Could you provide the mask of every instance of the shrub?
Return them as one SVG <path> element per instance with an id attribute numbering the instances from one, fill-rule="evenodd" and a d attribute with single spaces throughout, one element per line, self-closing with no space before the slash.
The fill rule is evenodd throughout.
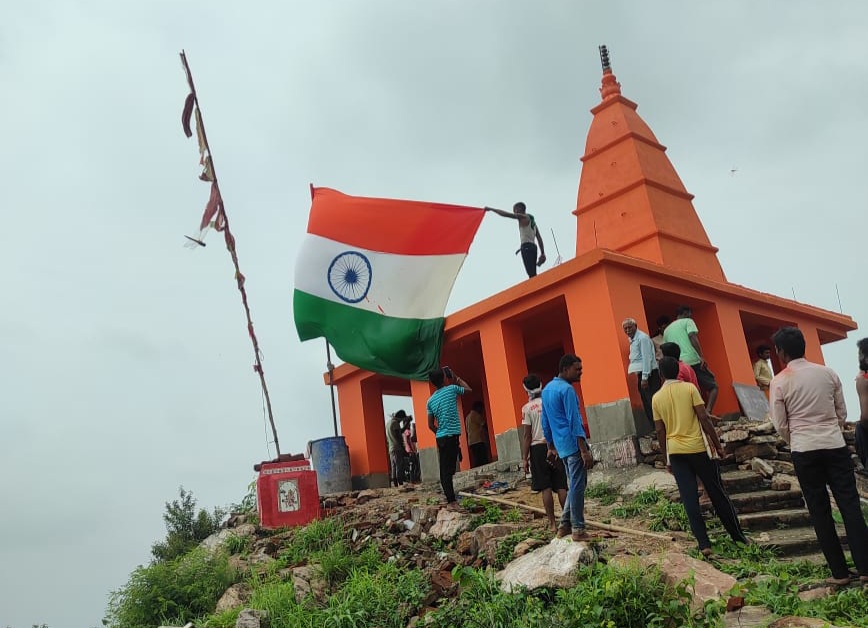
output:
<path id="1" fill-rule="evenodd" d="M 121 588 L 111 593 L 105 623 L 110 628 L 151 628 L 161 624 L 182 625 L 214 610 L 217 601 L 227 588 L 236 581 L 236 573 L 229 565 L 227 555 L 223 552 L 212 553 L 203 548 L 197 548 L 186 555 L 169 560 L 156 561 L 147 566 L 141 566 L 134 570 L 128 582 Z"/>
<path id="2" fill-rule="evenodd" d="M 501 569 L 512 560 L 515 547 L 523 540 L 533 537 L 542 539 L 542 535 L 539 531 L 532 528 L 527 528 L 513 533 L 503 538 L 498 545 L 495 554 L 493 565 L 496 569 Z"/>
<path id="3" fill-rule="evenodd" d="M 159 561 L 167 561 L 184 555 L 209 536 L 218 530 L 221 522 L 226 513 L 222 508 L 215 508 L 212 512 L 202 509 L 196 511 L 197 502 L 191 493 L 180 487 L 179 491 L 180 499 L 165 503 L 165 512 L 163 516 L 166 525 L 167 533 L 166 539 L 154 544 L 151 551 L 154 558 Z"/>

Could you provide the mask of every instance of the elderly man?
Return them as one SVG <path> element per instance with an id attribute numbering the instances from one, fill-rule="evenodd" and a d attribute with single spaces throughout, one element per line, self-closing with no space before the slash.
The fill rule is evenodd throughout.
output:
<path id="1" fill-rule="evenodd" d="M 772 337 L 778 358 L 785 368 L 773 378 L 770 388 L 771 419 L 783 439 L 790 445 L 792 460 L 820 546 L 832 573 L 827 583 L 844 587 L 851 579 L 833 518 L 829 496 L 830 489 L 843 519 L 852 558 L 863 583 L 868 583 L 868 528 L 862 514 L 853 471 L 853 464 L 841 432 L 847 414 L 840 379 L 831 368 L 805 361 L 805 340 L 801 331 L 794 327 L 782 327 Z"/>
<path id="2" fill-rule="evenodd" d="M 630 341 L 629 348 L 629 362 L 627 374 L 637 373 L 637 380 L 638 390 L 647 420 L 652 430 L 654 429 L 654 421 L 652 409 L 652 399 L 654 395 L 660 388 L 661 384 L 654 344 L 648 334 L 638 330 L 636 319 L 628 318 L 622 322 L 622 328 Z"/>

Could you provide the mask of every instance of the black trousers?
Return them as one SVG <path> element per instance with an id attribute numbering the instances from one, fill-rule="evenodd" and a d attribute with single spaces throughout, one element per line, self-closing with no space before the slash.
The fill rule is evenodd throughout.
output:
<path id="1" fill-rule="evenodd" d="M 649 385 L 647 390 L 642 388 L 641 384 L 642 380 L 642 373 L 637 373 L 637 384 L 644 411 L 653 432 L 654 429 L 654 422 L 652 406 L 652 396 L 661 389 L 661 381 L 658 369 L 653 369 L 649 375 L 648 383 Z"/>
<path id="2" fill-rule="evenodd" d="M 520 251 L 524 266 L 529 278 L 537 275 L 537 245 L 534 243 L 521 243 Z"/>
<path id="3" fill-rule="evenodd" d="M 856 422 L 855 433 L 855 442 L 857 454 L 865 470 L 868 471 L 868 426 L 861 422 Z"/>
<path id="4" fill-rule="evenodd" d="M 848 571 L 845 558 L 832 516 L 831 505 L 827 489 L 831 490 L 843 519 L 852 557 L 860 575 L 868 576 L 868 528 L 862 514 L 853 471 L 853 464 L 847 447 L 833 449 L 825 449 L 802 452 L 792 452 L 792 460 L 810 515 L 816 535 L 833 576 L 837 578 L 847 577 Z"/>
<path id="5" fill-rule="evenodd" d="M 440 437 L 436 439 L 439 459 L 440 482 L 448 503 L 456 501 L 455 493 L 453 485 L 453 477 L 456 471 L 459 452 L 459 435 Z"/>
<path id="6" fill-rule="evenodd" d="M 670 463 L 679 491 L 680 496 L 690 523 L 691 530 L 697 541 L 700 550 L 711 547 L 706 526 L 700 510 L 697 481 L 697 477 L 701 480 L 714 508 L 715 512 L 733 541 L 744 543 L 748 542 L 740 526 L 734 507 L 723 486 L 718 464 L 704 452 L 687 454 L 669 454 Z"/>
<path id="7" fill-rule="evenodd" d="M 487 443 L 483 442 L 480 442 L 469 445 L 468 449 L 470 454 L 471 466 L 476 467 L 489 463 L 489 455 Z"/>

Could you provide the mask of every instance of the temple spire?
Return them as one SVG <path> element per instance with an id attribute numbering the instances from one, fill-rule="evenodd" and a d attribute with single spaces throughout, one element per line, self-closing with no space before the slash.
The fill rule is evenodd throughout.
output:
<path id="1" fill-rule="evenodd" d="M 613 97 L 621 95 L 620 85 L 612 71 L 611 66 L 608 49 L 606 45 L 601 45 L 598 47 L 603 71 L 602 84 L 600 90 L 603 100 Z"/>

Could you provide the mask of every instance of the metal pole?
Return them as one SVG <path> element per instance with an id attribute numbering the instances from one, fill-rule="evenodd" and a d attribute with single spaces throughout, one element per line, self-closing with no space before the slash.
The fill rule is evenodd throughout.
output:
<path id="1" fill-rule="evenodd" d="M 330 350 L 330 346 L 326 338 L 325 342 L 327 357 L 327 365 L 329 377 L 329 382 L 333 420 L 334 432 L 335 437 L 339 436 L 336 410 L 336 405 L 334 387 L 333 376 L 334 366 L 331 360 Z"/>

